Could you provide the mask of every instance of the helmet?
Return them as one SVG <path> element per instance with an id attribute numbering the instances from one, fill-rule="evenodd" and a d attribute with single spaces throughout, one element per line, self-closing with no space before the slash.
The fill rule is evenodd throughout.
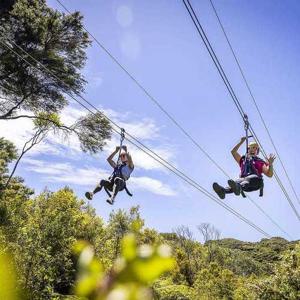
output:
<path id="1" fill-rule="evenodd" d="M 259 154 L 259 149 L 260 151 L 258 143 L 255 141 L 251 141 L 248 145 L 248 149 L 249 151 L 249 147 L 256 146 L 257 148 L 257 154 Z"/>
<path id="2" fill-rule="evenodd" d="M 259 147 L 258 143 L 256 141 L 252 141 L 248 144 L 249 148 L 251 146 L 255 146 Z"/>

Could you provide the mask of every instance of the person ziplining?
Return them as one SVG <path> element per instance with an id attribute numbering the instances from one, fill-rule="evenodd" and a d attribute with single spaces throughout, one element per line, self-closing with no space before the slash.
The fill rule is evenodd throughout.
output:
<path id="1" fill-rule="evenodd" d="M 134 169 L 134 166 L 132 158 L 125 145 L 122 145 L 123 141 L 125 137 L 125 132 L 123 128 L 121 131 L 121 139 L 120 146 L 117 146 L 115 150 L 107 159 L 108 162 L 113 169 L 114 169 L 112 175 L 106 180 L 101 180 L 99 184 L 95 187 L 94 191 L 90 192 L 86 192 L 85 195 L 87 199 L 92 200 L 94 195 L 99 192 L 104 188 L 107 193 L 109 197 L 106 201 L 110 204 L 113 205 L 118 192 L 125 190 L 129 196 L 133 196 L 132 195 L 127 188 L 126 183 Z M 117 163 L 113 159 L 118 152 L 118 156 Z M 112 194 L 109 193 L 112 192 Z"/>
<path id="2" fill-rule="evenodd" d="M 228 179 L 228 187 L 224 187 L 215 182 L 213 184 L 213 188 L 219 197 L 219 198 L 224 199 L 226 194 L 234 193 L 237 196 L 241 194 L 244 197 L 246 197 L 244 192 L 250 192 L 259 190 L 260 192 L 259 196 L 263 196 L 264 181 L 263 180 L 263 174 L 271 178 L 273 175 L 273 163 L 276 157 L 271 153 L 267 159 L 267 162 L 262 159 L 258 157 L 259 151 L 259 146 L 256 141 L 248 142 L 249 137 L 248 134 L 249 123 L 246 114 L 244 117 L 246 136 L 241 138 L 240 142 L 234 146 L 234 147 L 231 151 L 231 153 L 237 163 L 239 164 L 241 172 L 240 173 L 240 177 L 236 180 Z M 242 157 L 237 151 L 246 140 L 246 154 Z"/>

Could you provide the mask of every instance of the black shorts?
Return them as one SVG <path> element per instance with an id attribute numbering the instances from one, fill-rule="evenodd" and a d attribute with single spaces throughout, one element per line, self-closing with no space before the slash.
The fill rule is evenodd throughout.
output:
<path id="1" fill-rule="evenodd" d="M 113 191 L 113 188 L 114 184 L 117 184 L 119 188 L 119 191 L 121 191 L 125 188 L 126 184 L 124 179 L 119 177 L 115 177 L 115 178 L 107 180 L 101 180 L 100 184 L 106 188 L 107 190 L 112 191 Z"/>

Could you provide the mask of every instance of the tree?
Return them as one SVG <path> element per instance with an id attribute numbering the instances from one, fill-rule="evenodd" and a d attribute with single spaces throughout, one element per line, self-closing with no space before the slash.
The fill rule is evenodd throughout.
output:
<path id="1" fill-rule="evenodd" d="M 157 300 L 192 300 L 197 299 L 196 293 L 195 292 L 193 288 L 187 286 L 182 284 L 178 284 L 178 285 L 173 283 L 169 280 L 159 280 L 154 284 L 153 288 L 154 292 L 154 299 Z"/>
<path id="2" fill-rule="evenodd" d="M 109 219 L 107 226 L 106 249 L 106 256 L 110 257 L 110 262 L 112 263 L 114 259 L 118 256 L 120 252 L 121 240 L 128 232 L 132 231 L 136 226 L 139 232 L 141 230 L 145 222 L 141 219 L 139 211 L 139 206 L 130 208 L 129 213 L 125 211 L 120 209 L 111 213 Z M 140 240 L 140 232 L 137 235 L 138 241 Z"/>
<path id="3" fill-rule="evenodd" d="M 0 67 L 1 91 L 4 101 L 10 108 L 6 111 L 2 110 L 1 118 L 5 119 L 13 115 L 18 108 L 28 111 L 37 112 L 46 112 L 55 113 L 60 111 L 68 102 L 63 94 L 77 94 L 82 91 L 85 81 L 78 71 L 83 67 L 86 60 L 85 50 L 90 44 L 88 37 L 82 26 L 82 17 L 78 12 L 68 15 L 63 14 L 48 7 L 45 0 L 16 0 L 8 4 L 4 2 L 1 6 L 1 16 L 2 21 L 0 27 L 1 40 L 0 57 Z M 26 57 L 34 67 L 39 68 L 38 60 L 57 77 L 55 78 L 44 72 L 38 72 L 9 49 L 10 48 L 21 55 L 25 55 L 19 47 L 25 50 L 30 56 L 26 55 Z"/>
<path id="4" fill-rule="evenodd" d="M 45 192 L 35 198 L 27 208 L 27 214 L 26 221 L 19 229 L 18 235 L 14 244 L 15 252 L 21 254 L 16 257 L 16 263 L 22 275 L 22 284 L 28 292 L 30 299 L 47 299 L 56 294 L 60 294 L 65 295 L 70 293 L 75 280 L 76 267 L 72 250 L 75 242 L 82 239 L 86 240 L 91 243 L 95 243 L 97 238 L 97 234 L 103 230 L 103 221 L 98 217 L 96 217 L 94 211 L 84 205 L 84 202 L 78 199 L 70 189 L 66 188 L 55 193 Z"/>
<path id="5" fill-rule="evenodd" d="M 19 223 L 22 219 L 22 214 L 21 212 L 26 202 L 33 193 L 33 191 L 24 185 L 22 178 L 15 177 L 11 179 L 11 183 L 9 187 L 5 190 L 3 189 L 9 177 L 8 172 L 8 164 L 17 158 L 17 152 L 15 146 L 10 142 L 4 138 L 0 138 L 0 225 L 5 225 L 9 233 L 10 239 L 14 239 L 17 228 Z M 21 219 L 17 217 L 21 215 Z"/>
<path id="6" fill-rule="evenodd" d="M 177 227 L 174 231 L 177 237 L 176 244 L 176 249 L 175 253 L 179 271 L 184 277 L 188 286 L 192 286 L 194 282 L 196 273 L 200 266 L 202 251 L 199 246 L 197 242 L 195 242 L 192 231 L 187 227 L 182 225 L 182 226 Z M 176 274 L 172 275 L 176 278 L 181 277 Z"/>
<path id="7" fill-rule="evenodd" d="M 197 278 L 195 282 L 194 287 L 200 297 L 197 299 L 233 299 L 234 291 L 236 288 L 237 283 L 237 279 L 233 272 L 229 270 L 221 268 L 218 264 L 213 262 L 209 264 L 207 268 L 201 269 L 197 275 Z"/>
<path id="8" fill-rule="evenodd" d="M 208 223 L 202 223 L 197 227 L 198 229 L 201 233 L 203 237 L 205 245 L 207 246 L 208 256 L 208 262 L 212 262 L 216 254 L 217 250 L 217 246 L 215 242 L 213 242 L 220 239 L 220 231 L 217 229 L 212 225 Z"/>
<path id="9" fill-rule="evenodd" d="M 204 241 L 204 243 L 207 243 L 208 241 L 215 240 L 219 240 L 221 235 L 219 230 L 212 225 L 208 223 L 202 223 L 198 226 L 197 227 L 198 229 L 201 233 L 203 237 Z"/>
<path id="10" fill-rule="evenodd" d="M 65 134 L 76 134 L 80 142 L 82 150 L 94 153 L 101 151 L 105 142 L 111 135 L 111 127 L 106 118 L 100 113 L 88 115 L 79 119 L 73 124 L 60 124 L 59 115 L 68 103 L 66 96 L 80 96 L 86 82 L 80 72 L 86 61 L 86 49 L 90 44 L 89 38 L 82 25 L 82 17 L 78 12 L 68 15 L 59 12 L 48 7 L 45 0 L 15 0 L 1 2 L 0 7 L 0 88 L 0 120 L 10 121 L 21 118 L 31 119 L 34 123 L 34 132 L 31 138 L 26 141 L 17 161 L 15 167 L 24 154 L 41 141 L 48 135 L 49 131 L 56 132 L 64 131 Z M 25 56 L 29 64 L 21 58 Z M 14 175 L 15 168 L 10 176 Z M 11 178 L 9 178 L 6 187 L 9 183 Z"/>
<path id="11" fill-rule="evenodd" d="M 288 299 L 293 300 L 300 299 L 300 243 L 298 243 L 294 250 L 289 250 L 283 255 L 282 260 L 275 269 L 275 274 L 259 281 L 256 290 L 258 298 L 263 300 L 266 299 L 272 299 L 276 300 L 283 299 Z"/>
<path id="12" fill-rule="evenodd" d="M 107 120 L 99 113 L 94 115 L 90 113 L 87 117 L 81 118 L 73 124 L 69 126 L 62 124 L 58 115 L 52 113 L 50 114 L 40 113 L 36 116 L 23 116 L 34 120 L 34 132 L 31 138 L 27 141 L 25 143 L 15 163 L 11 173 L 3 188 L 3 190 L 7 188 L 17 168 L 20 161 L 25 154 L 47 137 L 51 132 L 55 134 L 63 134 L 65 139 L 68 139 L 73 133 L 79 139 L 82 151 L 92 153 L 96 153 L 102 150 L 105 144 L 105 140 L 110 138 L 110 126 Z M 14 118 L 21 117 L 19 116 Z"/>

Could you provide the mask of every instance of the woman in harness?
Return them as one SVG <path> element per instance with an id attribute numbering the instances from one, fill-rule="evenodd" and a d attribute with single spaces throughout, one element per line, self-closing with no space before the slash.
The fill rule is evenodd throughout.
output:
<path id="1" fill-rule="evenodd" d="M 114 170 L 112 175 L 106 180 L 101 180 L 100 182 L 92 192 L 86 192 L 85 195 L 87 199 L 92 200 L 94 194 L 101 191 L 103 187 L 110 196 L 106 201 L 112 206 L 119 191 L 125 190 L 131 196 L 133 195 L 127 190 L 126 186 L 126 182 L 129 178 L 134 168 L 134 166 L 131 155 L 127 151 L 127 146 L 117 146 L 115 150 L 107 159 L 107 160 L 110 165 Z M 118 152 L 119 156 L 117 164 L 113 159 Z M 112 192 L 111 196 L 108 191 Z"/>
<path id="2" fill-rule="evenodd" d="M 263 186 L 263 174 L 269 177 L 273 177 L 273 163 L 276 157 L 272 154 L 270 154 L 266 162 L 258 157 L 259 149 L 258 144 L 254 141 L 249 143 L 247 148 L 247 152 L 245 156 L 241 156 L 238 152 L 238 150 L 245 141 L 247 137 L 243 137 L 239 143 L 232 149 L 231 153 L 236 161 L 239 165 L 241 170 L 240 177 L 236 180 L 228 180 L 228 187 L 225 188 L 217 183 L 213 183 L 213 189 L 221 199 L 225 199 L 225 194 L 233 193 L 236 195 L 242 194 L 243 198 L 245 196 L 244 192 L 250 192 L 260 190 L 260 196 L 262 196 Z"/>

